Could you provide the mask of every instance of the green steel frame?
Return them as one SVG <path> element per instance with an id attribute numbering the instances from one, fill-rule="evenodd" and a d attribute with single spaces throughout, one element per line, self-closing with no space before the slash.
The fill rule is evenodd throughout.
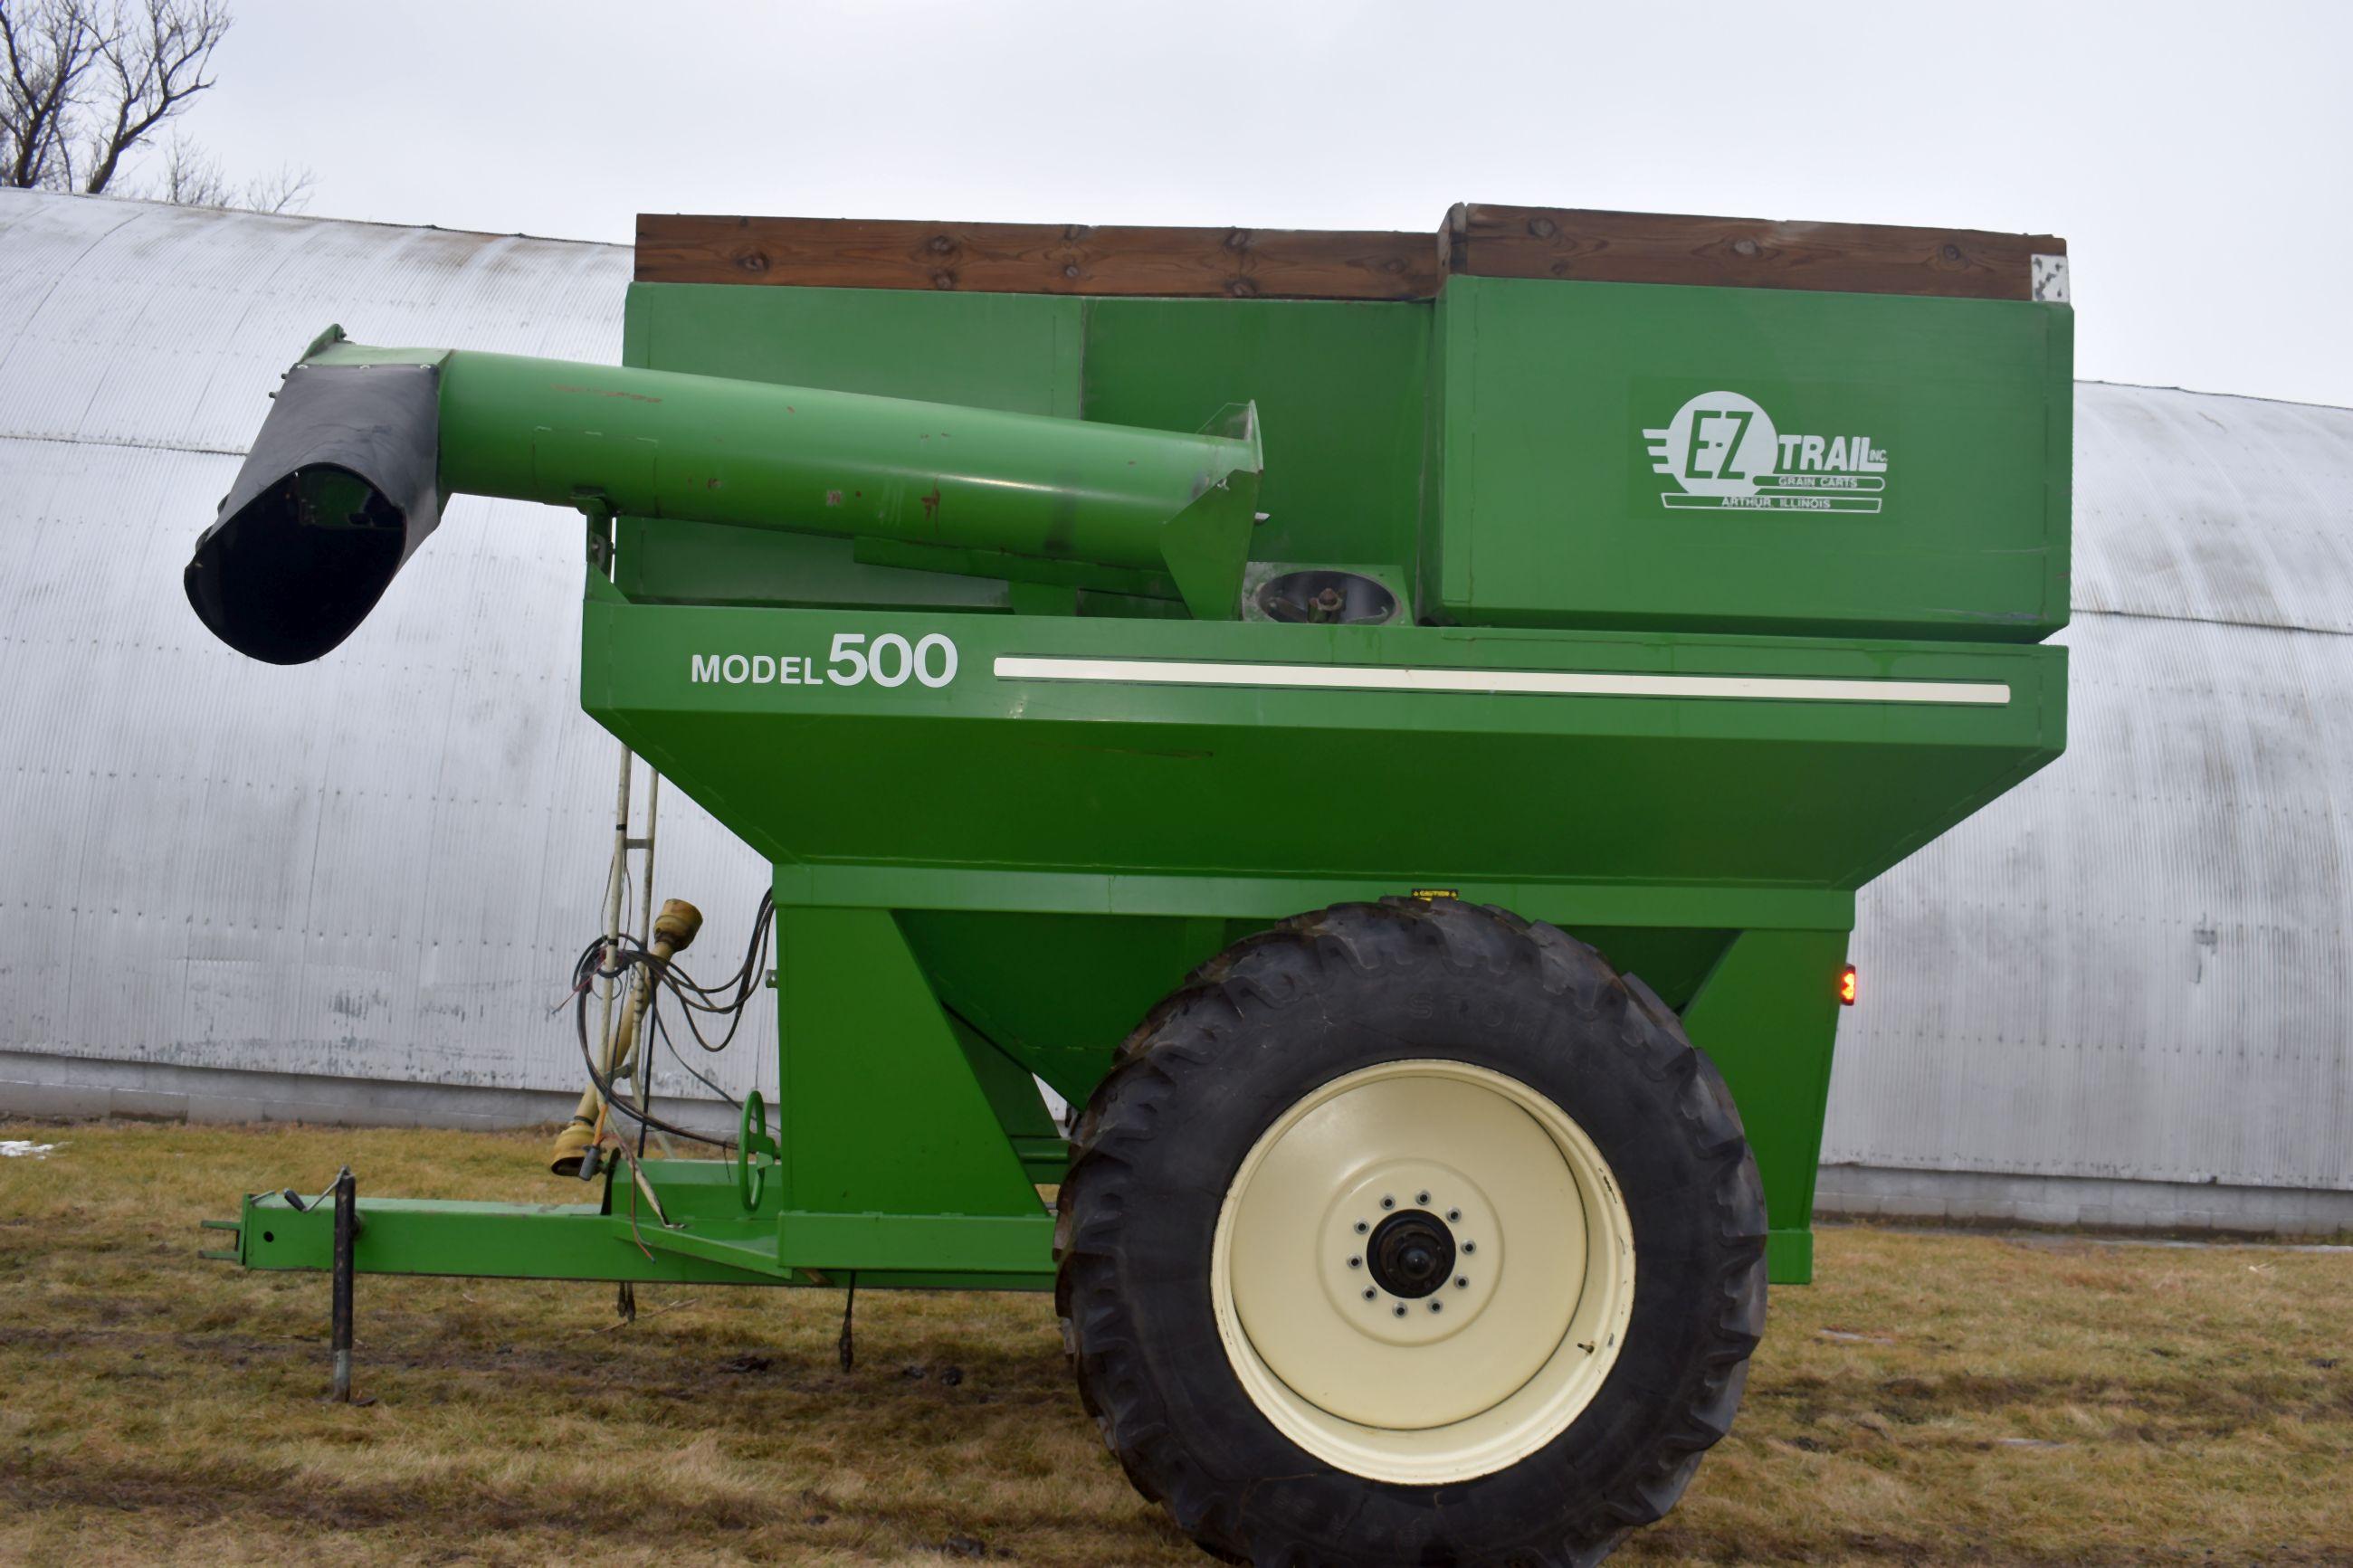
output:
<path id="1" fill-rule="evenodd" d="M 362 1271 L 685 1282 L 1042 1289 L 1052 1282 L 1050 1187 L 1064 1154 L 1030 1077 L 1082 1103 L 1124 1035 L 1194 967 L 1241 936 L 1294 913 L 1381 896 L 1459 897 L 1562 925 L 1651 984 L 1725 1071 L 1767 1188 L 1774 1280 L 1811 1277 L 1811 1199 L 1855 889 L 2058 755 L 2064 742 L 2066 592 L 2072 324 L 2058 303 L 1453 277 L 1432 300 L 1384 303 L 1041 296 L 639 283 L 629 297 L 625 373 L 457 354 L 441 391 L 442 488 L 574 501 L 591 516 L 582 651 L 583 707 L 773 864 L 778 959 L 778 1089 L 757 1205 L 740 1200 L 735 1162 L 654 1159 L 612 1171 L 597 1202 L 538 1206 L 362 1198 Z M 760 458 L 774 411 L 723 388 L 746 382 L 943 404 L 952 428 L 1003 437 L 1052 486 L 1103 492 L 1134 452 L 1243 475 L 1269 516 L 1249 544 L 1251 560 L 1358 566 L 1406 589 L 1411 614 L 1386 626 L 1302 626 L 1222 618 L 1202 580 L 1158 551 L 1183 475 L 1075 552 L 1052 511 L 1006 506 L 930 531 L 902 495 L 843 524 L 824 446 L 790 462 Z M 327 1268 L 331 1217 L 259 1195 L 246 1199 L 235 1256 L 255 1268 Z M 1786 457 L 1767 491 L 1838 498 L 1767 511 L 1715 510 L 1706 488 L 1768 405 Z M 1054 421 L 1130 426 L 1103 474 L 1057 458 Z M 867 473 L 923 470 L 849 404 L 837 428 Z M 1238 439 L 1176 437 L 1248 398 L 1265 418 Z M 1798 471 L 1809 441 L 1854 458 L 1836 480 Z"/>
<path id="2" fill-rule="evenodd" d="M 631 1207 L 626 1171 L 599 1205 L 553 1209 L 364 1201 L 363 1270 L 443 1272 L 625 1278 L 1040 1288 L 1050 1279 L 1050 1225 L 1035 1187 L 1054 1180 L 1060 1146 L 1028 1077 L 1082 1100 L 1122 1033 L 1189 970 L 1241 934 L 1298 910 L 1419 890 L 1498 904 L 1586 935 L 1651 982 L 1717 1059 L 1743 1110 L 1767 1186 L 1776 1279 L 1810 1277 L 1810 1201 L 1853 894 L 1773 882 L 1789 865 L 1834 863 L 1859 883 L 2049 759 L 2063 729 L 2064 650 L 2006 645 L 1895 645 L 1648 634 L 1525 633 L 1508 644 L 1445 627 L 1318 628 L 989 616 L 633 605 L 592 576 L 584 697 L 610 727 L 776 863 L 781 1163 L 761 1214 L 747 1216 L 711 1163 L 649 1160 L 643 1167 L 674 1229 Z M 1006 658 L 1160 658 L 1250 668 L 1274 646 L 1289 659 L 1326 665 L 1906 680 L 1926 689 L 2000 687 L 2008 700 L 1968 710 L 1802 700 L 1745 702 L 1186 687 L 1139 689 L 987 679 L 930 691 L 679 679 L 718 649 L 824 647 L 851 625 L 869 635 L 947 636 L 978 669 Z M 1541 813 L 1581 821 L 1639 864 L 1673 853 L 1672 823 L 1704 813 L 1718 835 L 1692 851 L 1742 874 L 1731 885 L 1610 878 L 1603 849 L 1579 840 L 1537 854 L 1541 821 L 1507 800 L 1400 838 L 1391 826 L 1426 809 L 1434 752 L 1451 776 L 1517 776 L 1567 729 L 1593 752 L 1592 770 L 1568 759 Z M 990 791 L 965 809 L 937 798 L 921 826 L 893 819 L 927 731 L 957 724 L 964 767 L 1060 782 L 1030 808 Z M 258 1267 L 322 1267 L 325 1231 L 249 1199 L 242 1260 Z M 1313 831 L 1257 809 L 1258 792 L 1317 791 L 1325 817 Z M 1871 773 L 1825 791 L 1814 757 L 1839 745 L 1874 748 Z M 1187 874 L 1164 865 L 1206 837 L 1230 846 L 1224 875 Z M 917 852 L 961 847 L 963 863 L 890 864 L 868 847 L 889 837 Z M 791 752 L 789 816 L 778 815 L 775 747 Z M 1018 865 L 1018 846 L 1051 841 L 1067 864 Z M 1729 769 L 1745 773 L 1748 805 L 1736 810 L 1720 796 Z M 1345 767 L 1356 786 L 1318 788 L 1317 775 Z M 1161 847 L 1137 822 L 1166 824 Z"/>

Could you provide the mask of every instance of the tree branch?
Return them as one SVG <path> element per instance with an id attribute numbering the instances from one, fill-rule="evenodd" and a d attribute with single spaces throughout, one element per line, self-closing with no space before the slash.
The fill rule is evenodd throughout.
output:
<path id="1" fill-rule="evenodd" d="M 100 47 L 116 79 L 111 131 L 91 140 L 91 169 L 83 191 L 93 195 L 103 192 L 115 176 L 124 155 L 166 121 L 183 112 L 189 100 L 216 84 L 203 73 L 233 19 L 222 0 L 145 0 L 145 28 L 136 33 L 118 31 Z"/>
<path id="2" fill-rule="evenodd" d="M 0 185 L 101 194 L 125 185 L 123 170 L 216 80 L 208 72 L 215 51 L 233 24 L 227 0 L 0 0 Z M 174 131 L 164 153 L 161 182 L 132 192 L 182 205 L 240 206 L 274 214 L 298 210 L 306 203 L 314 179 L 308 169 L 283 168 L 234 193 L 217 163 Z"/>
<path id="3" fill-rule="evenodd" d="M 71 164 L 71 121 L 82 95 L 85 76 L 112 39 L 88 0 L 38 0 L 29 7 L 0 2 L 0 53 L 5 53 L 5 80 L 0 80 L 0 184 L 18 188 L 54 186 Z"/>

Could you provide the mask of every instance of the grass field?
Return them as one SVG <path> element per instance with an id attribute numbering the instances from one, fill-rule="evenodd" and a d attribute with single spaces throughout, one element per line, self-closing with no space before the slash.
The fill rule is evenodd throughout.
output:
<path id="1" fill-rule="evenodd" d="M 1024 1296 L 869 1294 L 859 1302 L 857 1367 L 838 1371 L 839 1293 L 643 1288 L 636 1324 L 616 1328 L 610 1286 L 361 1279 L 356 1406 L 324 1405 L 326 1281 L 197 1261 L 200 1217 L 230 1217 L 242 1190 L 322 1186 L 347 1160 L 370 1193 L 549 1200 L 573 1195 L 537 1169 L 543 1140 L 450 1133 L 79 1125 L 0 1128 L 0 1136 L 57 1145 L 47 1156 L 0 1159 L 0 1563 L 69 1568 L 106 1563 L 881 1563 L 986 1559 L 1060 1566 L 1207 1563 L 1128 1489 L 1071 1392 L 1048 1300 Z M 1820 1237 L 1820 1285 L 1778 1291 L 1738 1428 L 1709 1458 L 1679 1510 L 1612 1560 L 1635 1564 L 2342 1564 L 2353 1555 L 2353 1253 L 2261 1248 L 2166 1249 L 2086 1241 L 1829 1227 Z"/>

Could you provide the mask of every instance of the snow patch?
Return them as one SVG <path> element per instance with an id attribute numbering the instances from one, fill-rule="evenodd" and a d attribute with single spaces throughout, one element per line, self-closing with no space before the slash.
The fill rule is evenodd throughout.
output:
<path id="1" fill-rule="evenodd" d="M 26 1140 L 0 1140 L 0 1157 L 12 1158 L 17 1157 L 44 1158 L 60 1145 L 37 1143 Z"/>

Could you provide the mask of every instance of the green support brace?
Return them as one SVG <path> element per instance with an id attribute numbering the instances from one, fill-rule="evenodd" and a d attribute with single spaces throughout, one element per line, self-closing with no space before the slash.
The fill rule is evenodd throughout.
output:
<path id="1" fill-rule="evenodd" d="M 1768 1271 L 1774 1283 L 1804 1284 L 1812 1279 L 1811 1211 L 1838 1013 L 1837 983 L 1845 961 L 1849 934 L 1841 931 L 1749 931 L 1736 938 L 1682 1016 L 1689 1035 L 1718 1064 L 1739 1108 L 1764 1183 L 1772 1230 L 1768 1246 Z"/>
<path id="2" fill-rule="evenodd" d="M 896 924 L 886 910 L 782 908 L 777 910 L 783 1191 L 786 1208 L 813 1215 L 1038 1216 L 1041 1201 L 955 1027 L 941 1009 Z M 1037 1268 L 1050 1267 L 1042 1246 Z"/>

